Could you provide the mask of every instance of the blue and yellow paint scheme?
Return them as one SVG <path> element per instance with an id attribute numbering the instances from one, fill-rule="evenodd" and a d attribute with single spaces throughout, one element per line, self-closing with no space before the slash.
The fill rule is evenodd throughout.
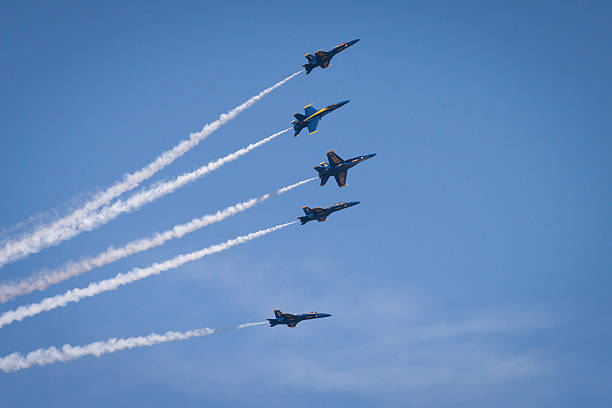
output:
<path id="1" fill-rule="evenodd" d="M 376 153 L 360 156 L 345 160 L 341 159 L 338 155 L 334 153 L 334 149 L 327 152 L 327 156 L 329 163 L 323 162 L 313 168 L 318 172 L 321 183 L 319 184 L 323 187 L 332 175 L 336 180 L 339 187 L 344 187 L 346 184 L 347 170 L 360 163 L 375 156 Z"/>
<path id="2" fill-rule="evenodd" d="M 312 54 L 306 54 L 305 57 L 308 61 L 307 63 L 302 66 L 306 69 L 306 74 L 308 74 L 315 68 L 319 66 L 323 69 L 327 68 L 331 60 L 335 55 L 358 42 L 359 38 L 351 41 L 344 43 L 338 45 L 329 51 L 324 51 L 320 50 Z"/>
<path id="3" fill-rule="evenodd" d="M 302 225 L 306 224 L 307 222 L 316 220 L 319 222 L 323 222 L 332 213 L 358 204 L 361 202 L 358 201 L 354 202 L 342 202 L 333 204 L 326 208 L 321 208 L 317 207 L 313 208 L 310 208 L 306 206 L 302 207 L 305 214 L 305 216 L 298 217 Z"/>
<path id="4" fill-rule="evenodd" d="M 311 104 L 304 107 L 305 114 L 296 113 L 293 115 L 296 119 L 291 122 L 295 131 L 294 136 L 295 138 L 306 126 L 310 134 L 316 133 L 319 121 L 326 115 L 343 106 L 349 102 L 349 99 L 335 104 L 333 104 L 321 109 L 316 109 Z"/>
<path id="5" fill-rule="evenodd" d="M 330 317 L 332 314 L 322 313 L 318 313 L 314 312 L 310 313 L 295 315 L 287 313 L 282 313 L 279 309 L 275 309 L 274 312 L 276 318 L 272 319 L 268 319 L 271 328 L 277 325 L 284 324 L 290 327 L 295 327 L 300 322 L 304 320 L 308 320 L 320 318 Z"/>

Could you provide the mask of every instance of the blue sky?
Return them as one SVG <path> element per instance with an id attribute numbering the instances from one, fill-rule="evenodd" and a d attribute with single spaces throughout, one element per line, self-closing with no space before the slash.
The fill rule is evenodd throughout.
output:
<path id="1" fill-rule="evenodd" d="M 293 113 L 310 103 L 320 107 L 349 98 L 352 102 L 324 119 L 315 135 L 283 136 L 198 181 L 135 212 L 0 270 L 2 280 L 23 277 L 152 233 L 315 175 L 313 168 L 332 147 L 344 158 L 375 152 L 379 155 L 349 171 L 347 188 L 310 183 L 211 227 L 0 306 L 3 311 L 249 232 L 293 220 L 304 205 L 325 206 L 336 201 L 361 201 L 360 205 L 329 217 L 327 222 L 289 228 L 137 283 L 1 328 L 0 355 L 69 343 L 77 345 L 108 338 L 205 327 L 223 327 L 270 318 L 274 307 L 297 313 L 315 310 L 334 314 L 330 319 L 304 323 L 297 329 L 261 327 L 2 374 L 0 392 L 7 406 L 245 406 L 373 406 L 609 406 L 612 401 L 610 241 L 612 69 L 610 3 L 504 2 L 316 2 L 206 3 L 5 3 L 0 18 L 0 114 L 3 128 L 0 153 L 0 225 L 3 240 L 67 213 L 127 173 L 135 171 L 222 113 L 301 68 L 304 54 L 358 37 L 362 41 L 336 58 L 327 70 L 300 75 L 239 116 L 150 181 L 174 177 L 289 126 Z"/>

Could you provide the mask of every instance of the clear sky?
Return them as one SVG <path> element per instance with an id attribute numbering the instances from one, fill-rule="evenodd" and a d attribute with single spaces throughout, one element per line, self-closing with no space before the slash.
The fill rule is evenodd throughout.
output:
<path id="1" fill-rule="evenodd" d="M 309 177 L 331 148 L 344 158 L 375 152 L 379 155 L 349 171 L 347 188 L 313 182 L 208 228 L 0 306 L 6 310 L 260 229 L 296 219 L 303 205 L 326 206 L 336 201 L 361 201 L 360 205 L 332 215 L 325 223 L 299 224 L 169 272 L 0 328 L 0 356 L 68 343 L 78 345 L 109 338 L 205 327 L 224 327 L 271 318 L 274 307 L 293 313 L 316 311 L 334 314 L 331 318 L 303 323 L 296 329 L 263 326 L 206 337 L 0 374 L 0 405 L 10 407 L 205 406 L 391 406 L 608 407 L 612 405 L 611 218 L 612 7 L 609 2 L 296 2 L 3 2 L 0 14 L 0 192 L 0 237 L 5 240 L 63 215 L 126 174 L 135 171 L 225 111 L 300 69 L 305 54 L 359 37 L 361 41 L 335 58 L 328 69 L 299 75 L 236 118 L 145 184 L 176 176 L 289 126 L 293 114 L 312 102 L 317 108 L 349 98 L 352 102 L 321 120 L 318 134 L 284 135 L 200 180 L 104 226 L 0 269 L 0 280 L 24 277 L 150 234 Z"/>

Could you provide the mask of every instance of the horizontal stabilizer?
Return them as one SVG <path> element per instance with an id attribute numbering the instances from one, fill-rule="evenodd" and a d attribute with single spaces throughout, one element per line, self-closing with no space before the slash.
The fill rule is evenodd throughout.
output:
<path id="1" fill-rule="evenodd" d="M 291 122 L 294 126 L 294 137 L 298 137 L 296 136 L 304 129 L 305 125 L 296 121 Z"/>
<path id="2" fill-rule="evenodd" d="M 309 64 L 304 64 L 303 67 L 304 67 L 306 71 L 306 75 L 308 75 L 314 68 L 315 67 Z"/>

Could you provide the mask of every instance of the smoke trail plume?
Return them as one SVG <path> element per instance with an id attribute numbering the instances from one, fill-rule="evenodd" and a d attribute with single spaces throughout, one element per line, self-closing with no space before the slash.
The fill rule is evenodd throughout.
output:
<path id="1" fill-rule="evenodd" d="M 33 232 L 18 239 L 6 242 L 0 250 L 0 268 L 7 263 L 15 261 L 37 252 L 46 247 L 56 245 L 63 240 L 58 232 L 65 228 L 70 228 L 83 223 L 87 223 L 86 219 L 91 212 L 109 203 L 113 199 L 128 191 L 133 189 L 162 169 L 170 164 L 196 146 L 208 136 L 265 96 L 302 72 L 302 70 L 293 74 L 249 99 L 235 108 L 221 115 L 217 120 L 205 125 L 201 131 L 191 134 L 189 138 L 182 141 L 171 149 L 158 156 L 155 160 L 139 170 L 133 173 L 125 175 L 123 180 L 117 182 L 106 190 L 97 194 L 80 208 L 48 225 L 39 228 Z"/>
<path id="2" fill-rule="evenodd" d="M 44 299 L 38 303 L 34 303 L 4 312 L 0 317 L 0 328 L 15 321 L 20 321 L 28 317 L 63 306 L 69 303 L 77 302 L 84 298 L 91 297 L 104 292 L 116 289 L 126 284 L 158 274 L 164 271 L 177 268 L 186 263 L 197 260 L 209 255 L 224 251 L 232 247 L 260 237 L 298 222 L 294 221 L 245 235 L 196 251 L 186 254 L 179 255 L 173 259 L 160 263 L 156 263 L 146 268 L 135 268 L 126 273 L 119 273 L 113 278 L 92 283 L 86 287 L 72 289 L 62 294 Z"/>
<path id="3" fill-rule="evenodd" d="M 117 351 L 139 347 L 151 346 L 162 343 L 181 340 L 185 340 L 196 337 L 202 337 L 221 332 L 220 330 L 208 328 L 200 328 L 202 329 L 191 330 L 183 332 L 169 331 L 164 334 L 159 334 L 153 333 L 146 336 L 142 336 L 126 338 L 114 338 L 104 341 L 100 341 L 81 346 L 74 346 L 67 344 L 60 348 L 52 347 L 45 349 L 38 349 L 29 353 L 25 356 L 16 352 L 0 358 L 0 369 L 6 373 L 28 368 L 37 365 L 41 366 L 58 362 L 66 362 L 90 355 L 98 357 L 104 354 L 113 353 Z M 239 330 L 244 328 L 262 325 L 268 322 L 244 323 L 229 330 Z"/>
<path id="4" fill-rule="evenodd" d="M 183 174 L 172 180 L 158 183 L 142 191 L 133 194 L 127 200 L 118 200 L 111 205 L 107 206 L 96 212 L 90 212 L 69 225 L 63 225 L 57 228 L 48 228 L 45 235 L 32 240 L 25 239 L 17 243 L 8 243 L 4 248 L 0 249 L 0 267 L 4 264 L 3 259 L 10 257 L 9 253 L 16 253 L 29 254 L 38 252 L 45 247 L 58 244 L 63 241 L 70 239 L 82 232 L 91 230 L 110 221 L 123 213 L 129 213 L 163 196 L 171 193 L 183 186 L 200 178 L 226 164 L 269 142 L 290 129 L 288 128 L 265 138 L 209 163 L 191 172 Z"/>
<path id="5" fill-rule="evenodd" d="M 36 275 L 14 283 L 5 283 L 0 285 L 0 303 L 4 303 L 18 296 L 38 290 L 42 291 L 51 285 L 59 283 L 65 280 L 132 255 L 161 245 L 169 240 L 182 237 L 187 234 L 237 214 L 265 201 L 271 197 L 282 194 L 316 179 L 315 177 L 282 188 L 273 193 L 268 193 L 228 207 L 213 214 L 209 214 L 199 218 L 195 218 L 188 223 L 177 225 L 170 229 L 163 232 L 159 232 L 150 237 L 139 239 L 131 242 L 120 248 L 111 247 L 96 256 L 82 259 L 76 262 L 72 262 L 61 268 L 50 271 L 44 271 Z"/>

